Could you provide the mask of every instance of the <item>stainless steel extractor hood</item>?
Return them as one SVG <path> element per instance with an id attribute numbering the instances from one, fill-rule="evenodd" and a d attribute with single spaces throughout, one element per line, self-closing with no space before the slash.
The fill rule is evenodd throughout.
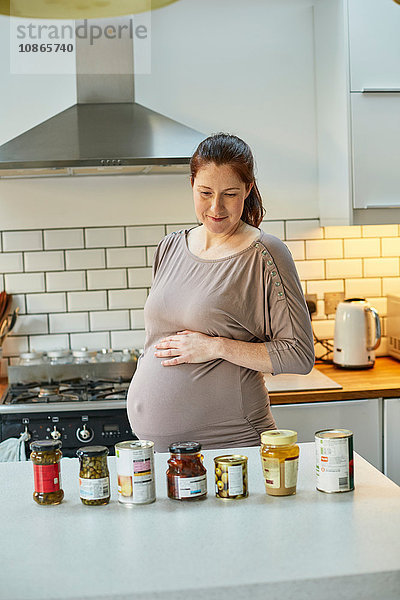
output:
<path id="1" fill-rule="evenodd" d="M 197 131 L 135 102 L 134 97 L 133 40 L 128 37 L 116 44 L 110 44 L 106 38 L 91 45 L 87 39 L 76 39 L 77 91 L 77 103 L 8 142 L 0 146 L 0 177 L 70 175 L 160 172 L 187 172 L 191 155 L 205 135 Z M 119 24 L 129 17 L 119 17 Z M 120 73 L 114 72 L 116 64 Z"/>

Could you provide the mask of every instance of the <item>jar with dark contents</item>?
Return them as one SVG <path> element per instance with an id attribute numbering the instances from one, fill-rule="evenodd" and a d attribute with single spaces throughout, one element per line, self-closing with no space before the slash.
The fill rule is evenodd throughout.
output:
<path id="1" fill-rule="evenodd" d="M 109 450 L 104 446 L 88 446 L 79 448 L 76 452 L 80 462 L 79 480 L 80 496 L 82 503 L 86 505 L 105 505 L 109 503 L 110 497 L 110 489 L 109 472 L 107 462 L 107 457 Z"/>
<path id="2" fill-rule="evenodd" d="M 169 449 L 171 456 L 168 462 L 169 467 L 167 471 L 167 487 L 168 497 L 175 500 L 189 501 L 191 500 L 204 499 L 207 494 L 207 481 L 206 476 L 207 472 L 203 464 L 203 457 L 200 452 L 201 448 L 200 444 L 196 442 L 178 442 L 170 445 Z"/>
<path id="3" fill-rule="evenodd" d="M 34 480 L 34 488 L 33 499 L 40 505 L 55 505 L 60 504 L 64 496 L 64 492 L 61 487 L 60 466 L 60 461 L 62 457 L 61 446 L 61 441 L 57 440 L 40 440 L 30 443 L 31 452 L 30 457 L 33 464 Z"/>

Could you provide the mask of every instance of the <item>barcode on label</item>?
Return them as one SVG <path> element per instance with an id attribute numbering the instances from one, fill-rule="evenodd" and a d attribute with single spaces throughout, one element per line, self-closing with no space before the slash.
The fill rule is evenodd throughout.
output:
<path id="1" fill-rule="evenodd" d="M 339 488 L 348 487 L 348 477 L 341 477 L 343 478 L 339 478 Z"/>

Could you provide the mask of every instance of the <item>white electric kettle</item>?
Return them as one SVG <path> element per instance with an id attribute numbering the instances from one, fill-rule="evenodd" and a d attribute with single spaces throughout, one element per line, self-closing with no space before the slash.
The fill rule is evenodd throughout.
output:
<path id="1" fill-rule="evenodd" d="M 334 340 L 333 363 L 339 367 L 353 369 L 373 368 L 375 361 L 375 354 L 374 350 L 379 346 L 381 338 L 381 326 L 379 316 L 376 310 L 364 299 L 356 298 L 352 298 L 339 303 L 336 310 Z"/>

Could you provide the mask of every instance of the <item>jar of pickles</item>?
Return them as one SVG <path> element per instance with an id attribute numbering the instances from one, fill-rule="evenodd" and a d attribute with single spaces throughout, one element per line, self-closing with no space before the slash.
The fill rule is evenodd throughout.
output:
<path id="1" fill-rule="evenodd" d="M 171 454 L 170 458 L 168 462 L 169 467 L 167 471 L 167 485 L 168 497 L 175 500 L 187 501 L 206 498 L 207 492 L 207 487 L 206 470 L 203 464 L 203 457 L 200 452 L 201 448 L 200 444 L 196 442 L 178 442 L 170 445 L 169 450 Z"/>
<path id="2" fill-rule="evenodd" d="M 107 462 L 108 448 L 104 446 L 86 446 L 78 449 L 76 453 L 80 461 L 79 481 L 80 497 L 83 504 L 88 505 L 104 505 L 109 503 L 110 497 L 110 487 L 109 472 Z"/>
<path id="3" fill-rule="evenodd" d="M 30 443 L 31 452 L 30 457 L 33 464 L 34 480 L 34 488 L 33 499 L 40 505 L 55 505 L 60 504 L 64 496 L 64 492 L 61 487 L 60 466 L 60 461 L 62 457 L 61 446 L 61 441 L 51 440 L 40 440 Z"/>
<path id="4" fill-rule="evenodd" d="M 290 430 L 269 430 L 261 433 L 261 446 L 260 450 L 266 491 L 269 495 L 280 496 L 292 495 L 296 493 L 299 453 L 299 447 L 296 443 L 297 439 L 297 432 Z"/>

